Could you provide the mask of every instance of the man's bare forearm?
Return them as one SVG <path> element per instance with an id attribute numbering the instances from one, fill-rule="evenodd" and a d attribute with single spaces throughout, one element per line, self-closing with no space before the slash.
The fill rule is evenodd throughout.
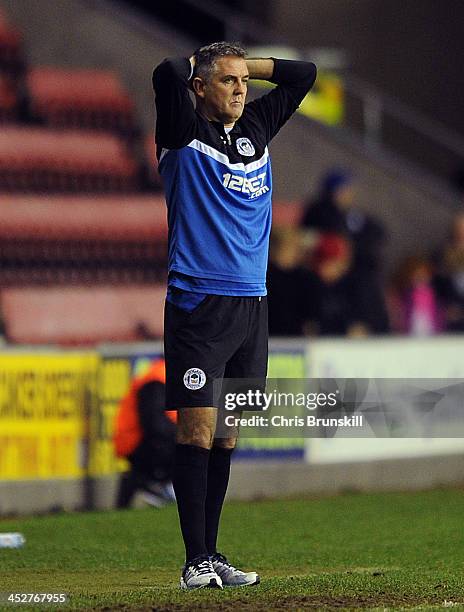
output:
<path id="1" fill-rule="evenodd" d="M 266 80 L 271 78 L 273 74 L 274 68 L 274 60 L 270 58 L 247 58 L 246 62 L 249 73 L 250 79 L 261 79 Z"/>

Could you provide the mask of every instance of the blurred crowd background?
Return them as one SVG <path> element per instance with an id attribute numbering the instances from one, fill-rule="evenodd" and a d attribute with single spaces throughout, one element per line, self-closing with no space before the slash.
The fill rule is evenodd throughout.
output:
<path id="1" fill-rule="evenodd" d="M 429 244 L 401 259 L 389 274 L 385 264 L 385 253 L 389 246 L 388 228 L 378 220 L 373 212 L 359 208 L 356 198 L 357 182 L 347 169 L 333 169 L 321 178 L 319 190 L 304 203 L 301 219 L 297 227 L 276 227 L 272 235 L 268 281 L 271 335 L 282 336 L 304 335 L 361 337 L 372 334 L 405 334 L 417 336 L 428 336 L 444 332 L 464 332 L 464 212 L 457 212 L 449 225 L 446 239 L 433 250 Z"/>
<path id="2" fill-rule="evenodd" d="M 450 52 L 458 48 L 460 3 L 412 2 L 344 2 L 211 2 L 190 0 L 170 2 L 124 2 L 1 0 L 0 5 L 0 297 L 2 338 L 7 343 L 89 345 L 104 341 L 147 340 L 161 338 L 166 261 L 166 212 L 154 151 L 153 132 L 154 113 L 150 79 L 153 67 L 166 55 L 188 55 L 194 47 L 222 38 L 241 39 L 254 54 L 312 58 L 319 66 L 318 84 L 293 124 L 286 127 L 274 142 L 275 206 L 268 279 L 271 336 L 363 336 L 397 334 L 423 336 L 464 330 L 464 292 L 463 125 L 455 94 L 463 77 Z M 250 95 L 261 95 L 264 89 L 257 87 Z"/>

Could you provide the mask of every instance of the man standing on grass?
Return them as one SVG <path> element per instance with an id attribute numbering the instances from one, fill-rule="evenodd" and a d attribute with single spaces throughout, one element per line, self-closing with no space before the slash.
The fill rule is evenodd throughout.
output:
<path id="1" fill-rule="evenodd" d="M 160 173 L 163 177 L 168 209 L 169 241 L 169 275 L 165 314 L 166 406 L 178 410 L 176 455 L 173 481 L 187 559 L 181 577 L 181 587 L 187 589 L 258 584 L 258 573 L 238 571 L 216 548 L 218 525 L 229 478 L 231 457 L 236 438 L 215 438 L 217 408 L 213 394 L 213 380 L 225 378 L 265 379 L 267 368 L 267 308 L 265 284 L 271 216 L 271 169 L 267 145 L 296 110 L 316 79 L 316 69 L 313 63 L 272 59 L 247 59 L 244 49 L 236 44 L 218 42 L 201 48 L 190 58 L 165 59 L 155 70 L 153 76 L 157 112 L 156 137 Z M 270 93 L 245 105 L 249 78 L 268 80 L 278 85 Z M 189 95 L 189 89 L 194 91 L 196 108 Z"/>

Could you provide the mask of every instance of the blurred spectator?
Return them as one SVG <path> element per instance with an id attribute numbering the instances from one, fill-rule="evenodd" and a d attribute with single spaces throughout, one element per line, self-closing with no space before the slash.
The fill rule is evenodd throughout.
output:
<path id="1" fill-rule="evenodd" d="M 382 253 L 385 240 L 385 231 L 380 222 L 354 206 L 356 193 L 352 174 L 343 170 L 332 170 L 326 174 L 322 180 L 319 193 L 315 200 L 307 203 L 302 220 L 302 226 L 324 232 L 333 232 L 346 236 L 353 244 L 353 258 L 352 269 L 357 278 L 358 290 L 363 293 L 362 301 L 370 307 L 363 315 L 367 320 L 370 331 L 377 334 L 388 333 L 389 326 L 382 281 Z"/>
<path id="2" fill-rule="evenodd" d="M 121 401 L 115 420 L 114 443 L 116 455 L 128 459 L 131 469 L 121 475 L 117 498 L 117 508 L 128 508 L 137 490 L 141 492 L 144 500 L 151 505 L 158 507 L 176 500 L 171 483 L 175 446 L 175 413 L 165 413 L 165 361 L 160 359 L 153 362 L 147 372 L 142 376 L 134 378 L 128 392 Z"/>
<path id="3" fill-rule="evenodd" d="M 401 265 L 396 276 L 394 291 L 391 304 L 393 325 L 396 331 L 415 336 L 429 336 L 441 332 L 443 328 L 443 316 L 433 282 L 434 277 L 431 263 L 425 257 L 413 256 L 407 258 Z"/>
<path id="4" fill-rule="evenodd" d="M 309 323 L 307 327 L 308 332 L 317 335 L 336 335 L 363 336 L 367 335 L 369 331 L 369 326 L 365 316 L 366 306 L 362 300 L 362 295 L 359 289 L 359 280 L 352 270 L 352 257 L 350 243 L 343 237 L 336 234 L 322 234 L 314 250 L 311 260 L 313 272 L 309 278 L 309 283 L 305 285 L 310 297 L 310 304 Z"/>
<path id="5" fill-rule="evenodd" d="M 436 285 L 437 291 L 443 303 L 445 311 L 445 327 L 446 331 L 457 332 L 464 332 L 464 213 L 458 213 L 454 219 L 451 226 L 448 239 L 444 246 L 440 255 L 438 265 L 439 269 L 436 281 Z"/>
<path id="6" fill-rule="evenodd" d="M 332 170 L 325 175 L 321 182 L 319 192 L 315 199 L 307 203 L 302 220 L 303 227 L 314 228 L 322 232 L 330 232 L 345 233 L 348 231 L 347 220 L 347 212 L 353 205 L 355 192 L 353 186 L 353 177 L 349 172 L 340 170 Z"/>
<path id="7" fill-rule="evenodd" d="M 267 277 L 269 320 L 269 332 L 271 336 L 298 336 L 303 334 L 305 322 L 309 316 L 311 305 L 310 281 L 311 275 L 302 265 L 305 249 L 302 232 L 297 229 L 286 227 L 273 229 L 270 242 L 270 258 Z"/>

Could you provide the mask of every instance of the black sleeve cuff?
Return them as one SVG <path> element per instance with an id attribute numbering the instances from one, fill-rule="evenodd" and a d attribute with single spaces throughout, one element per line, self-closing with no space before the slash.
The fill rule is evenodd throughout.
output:
<path id="1" fill-rule="evenodd" d="M 272 58 L 274 62 L 274 67 L 273 74 L 270 81 L 276 84 L 293 85 L 291 84 L 298 85 L 302 84 L 311 86 L 315 80 L 317 72 L 316 66 L 311 62 L 292 60 L 287 60 Z"/>

